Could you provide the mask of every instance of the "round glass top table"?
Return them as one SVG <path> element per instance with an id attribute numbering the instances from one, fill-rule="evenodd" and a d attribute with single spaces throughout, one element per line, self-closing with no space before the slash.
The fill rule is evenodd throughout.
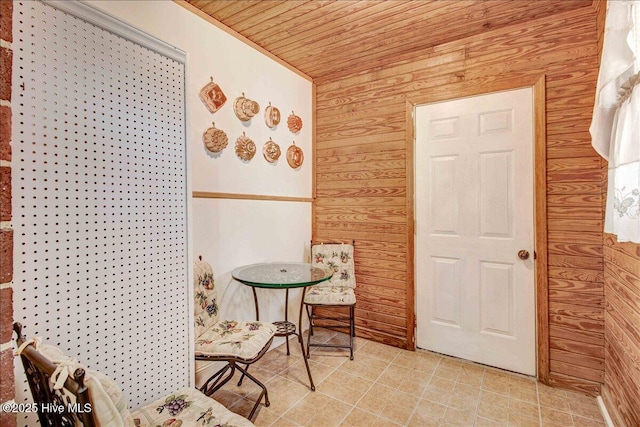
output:
<path id="1" fill-rule="evenodd" d="M 294 288 L 310 286 L 327 280 L 331 278 L 333 271 L 321 268 L 308 263 L 284 263 L 276 262 L 274 263 L 262 263 L 249 265 L 237 268 L 232 273 L 232 277 L 236 280 L 246 285 L 261 288 Z"/>
<path id="2" fill-rule="evenodd" d="M 326 270 L 308 263 L 296 263 L 275 262 L 255 264 L 239 267 L 232 271 L 232 277 L 236 280 L 245 285 L 252 287 L 256 311 L 256 320 L 259 320 L 259 307 L 256 288 L 285 289 L 285 320 L 272 322 L 277 326 L 276 336 L 282 336 L 297 335 L 301 348 L 303 358 L 309 378 L 311 391 L 315 390 L 305 351 L 302 334 L 300 330 L 302 323 L 302 317 L 306 287 L 314 285 L 330 279 L 333 274 L 333 270 Z M 298 322 L 298 327 L 288 320 L 288 308 L 289 292 L 290 288 L 302 288 L 302 292 Z M 288 338 L 286 340 L 287 355 L 290 355 Z"/>

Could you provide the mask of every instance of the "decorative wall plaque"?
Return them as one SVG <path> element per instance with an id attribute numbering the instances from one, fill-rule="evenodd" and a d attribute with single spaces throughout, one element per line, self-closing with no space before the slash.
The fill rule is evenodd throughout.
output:
<path id="1" fill-rule="evenodd" d="M 213 81 L 213 77 L 211 77 L 211 82 L 204 86 L 199 93 L 200 98 L 205 105 L 211 113 L 214 113 L 223 106 L 227 99 L 219 86 Z"/>
<path id="2" fill-rule="evenodd" d="M 295 140 L 292 145 L 287 149 L 287 162 L 294 170 L 302 165 L 304 159 L 304 155 L 302 149 L 295 145 Z"/>
<path id="3" fill-rule="evenodd" d="M 228 137 L 224 131 L 215 127 L 215 123 L 213 123 L 213 126 L 208 129 L 203 135 L 203 141 L 205 145 L 208 150 L 214 153 L 218 153 L 222 151 L 228 144 Z"/>
<path id="4" fill-rule="evenodd" d="M 248 138 L 243 131 L 243 135 L 239 136 L 236 141 L 235 146 L 235 150 L 238 157 L 242 160 L 246 161 L 250 161 L 254 156 L 256 152 L 256 146 L 254 142 L 249 138 Z"/>

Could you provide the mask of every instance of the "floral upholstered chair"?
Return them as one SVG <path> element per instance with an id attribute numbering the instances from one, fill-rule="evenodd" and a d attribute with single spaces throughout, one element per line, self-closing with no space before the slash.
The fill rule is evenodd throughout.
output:
<path id="1" fill-rule="evenodd" d="M 26 341 L 22 333 L 22 326 L 15 322 L 14 329 L 17 335 L 16 343 L 17 347 L 16 356 L 20 354 L 34 402 L 39 405 L 48 404 L 61 410 L 37 411 L 41 426 L 126 427 L 142 426 L 147 427 L 212 426 L 239 427 L 254 426 L 249 420 L 228 410 L 221 404 L 194 388 L 184 388 L 159 399 L 133 412 L 129 411 L 121 390 L 113 380 L 100 372 L 91 370 L 79 364 L 77 360 L 66 355 L 57 347 L 42 343 L 39 338 Z M 72 410 L 67 404 L 75 405 L 83 410 Z"/>
<path id="2" fill-rule="evenodd" d="M 259 386 L 262 390 L 248 418 L 252 418 L 263 397 L 265 398 L 265 407 L 270 405 L 266 388 L 262 383 L 247 371 L 249 365 L 259 360 L 269 349 L 276 331 L 276 326 L 271 323 L 253 321 L 219 320 L 219 309 L 217 295 L 212 267 L 206 262 L 200 260 L 194 264 L 195 328 L 196 343 L 195 350 L 195 359 L 201 361 L 219 361 L 226 362 L 225 366 L 209 378 L 200 389 L 205 395 L 210 396 L 218 390 L 232 378 L 237 368 L 242 374 L 239 383 L 246 376 Z M 244 368 L 239 364 L 245 364 Z"/>
<path id="3" fill-rule="evenodd" d="M 356 284 L 354 262 L 354 242 L 351 244 L 335 243 L 327 244 L 312 244 L 311 250 L 312 264 L 333 270 L 334 273 L 330 280 L 313 286 L 307 290 L 304 301 L 309 319 L 310 324 L 308 332 L 307 347 L 307 355 L 309 356 L 309 346 L 325 347 L 350 348 L 350 359 L 353 360 L 353 343 L 355 335 L 355 307 L 356 301 L 355 290 Z M 330 327 L 339 328 L 349 328 L 349 345 L 318 343 L 311 343 L 316 320 L 328 320 L 333 321 Z M 338 316 L 324 317 L 316 315 L 314 311 L 317 307 L 348 308 L 348 316 Z M 348 326 L 344 325 L 343 321 L 348 321 Z"/>

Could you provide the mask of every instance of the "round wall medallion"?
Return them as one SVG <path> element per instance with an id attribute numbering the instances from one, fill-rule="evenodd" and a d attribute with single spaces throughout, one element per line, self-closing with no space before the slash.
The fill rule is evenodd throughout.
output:
<path id="1" fill-rule="evenodd" d="M 213 123 L 213 126 L 206 131 L 203 135 L 203 141 L 205 145 L 208 150 L 214 153 L 218 153 L 222 151 L 228 144 L 228 137 L 224 131 L 215 127 L 215 123 Z"/>
<path id="2" fill-rule="evenodd" d="M 295 169 L 301 166 L 304 160 L 304 155 L 302 149 L 296 146 L 294 141 L 293 143 L 287 150 L 287 161 L 290 166 Z"/>
<path id="3" fill-rule="evenodd" d="M 279 124 L 281 118 L 279 109 L 273 106 L 269 102 L 269 106 L 265 108 L 265 112 L 264 115 L 266 124 L 269 128 L 273 128 Z"/>
<path id="4" fill-rule="evenodd" d="M 289 130 L 293 133 L 297 133 L 301 130 L 302 126 L 302 120 L 299 116 L 295 115 L 292 111 L 292 113 L 288 118 L 287 123 Z"/>
<path id="5" fill-rule="evenodd" d="M 242 96 L 237 98 L 234 102 L 234 112 L 238 118 L 242 121 L 247 121 L 251 119 L 254 115 L 258 113 L 260 108 L 258 103 L 245 97 L 243 92 Z"/>
<path id="6" fill-rule="evenodd" d="M 277 161 L 281 155 L 281 151 L 279 145 L 271 140 L 271 138 L 263 145 L 263 156 L 269 163 L 273 163 Z"/>
<path id="7" fill-rule="evenodd" d="M 254 142 L 243 133 L 243 135 L 239 136 L 236 141 L 235 146 L 235 150 L 238 157 L 242 160 L 246 161 L 250 161 L 254 156 L 256 152 L 256 146 Z"/>

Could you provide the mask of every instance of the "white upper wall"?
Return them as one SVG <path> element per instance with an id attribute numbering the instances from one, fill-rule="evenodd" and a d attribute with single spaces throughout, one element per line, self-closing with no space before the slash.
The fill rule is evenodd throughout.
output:
<path id="1" fill-rule="evenodd" d="M 311 145 L 312 83 L 191 12 L 171 1 L 90 1 L 92 5 L 187 53 L 187 129 L 192 190 L 198 191 L 222 192 L 311 197 L 312 149 Z M 210 76 L 221 87 L 227 98 L 226 104 L 214 114 L 210 113 L 198 97 L 199 90 L 210 81 Z M 214 120 L 217 128 L 224 130 L 229 138 L 229 145 L 218 156 L 206 150 L 202 141 L 202 136 Z M 260 104 L 260 112 L 250 122 L 241 122 L 233 113 L 233 101 L 243 93 Z M 256 143 L 257 151 L 252 161 L 244 163 L 235 155 L 234 144 L 243 131 Z M 286 149 L 294 142 L 304 150 L 305 160 L 299 170 L 294 170 L 286 163 Z M 262 147 L 269 137 L 279 144 L 283 153 L 277 164 L 270 164 L 262 157 Z M 282 120 L 276 129 L 269 129 L 264 122 L 264 110 L 269 102 L 281 110 Z M 303 127 L 298 135 L 291 134 L 285 121 L 292 110 L 303 119 Z"/>

